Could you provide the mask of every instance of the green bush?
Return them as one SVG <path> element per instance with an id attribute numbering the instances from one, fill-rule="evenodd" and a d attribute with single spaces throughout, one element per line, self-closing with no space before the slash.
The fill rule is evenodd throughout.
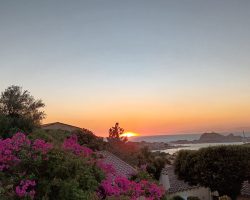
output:
<path id="1" fill-rule="evenodd" d="M 130 179 L 135 181 L 138 182 L 142 180 L 147 180 L 151 182 L 154 182 L 155 180 L 152 175 L 150 175 L 147 171 L 141 170 L 137 173 L 138 174 L 132 175 Z"/>
<path id="2" fill-rule="evenodd" d="M 42 139 L 48 142 L 52 143 L 56 146 L 61 146 L 64 140 L 65 139 L 71 135 L 71 133 L 67 131 L 61 130 L 52 130 L 36 129 L 31 133 L 27 136 L 32 140 L 38 139 Z"/>
<path id="3" fill-rule="evenodd" d="M 155 152 L 151 152 L 147 147 L 145 147 L 140 150 L 140 155 L 139 153 L 138 158 L 139 166 L 142 165 L 146 164 L 147 166 L 146 171 L 150 174 L 157 180 L 159 180 L 162 169 L 165 167 L 166 163 L 169 163 L 168 159 L 166 158 L 166 154 L 164 153 Z"/>
<path id="4" fill-rule="evenodd" d="M 184 180 L 193 185 L 197 185 L 198 184 L 205 187 L 209 187 L 213 191 L 218 191 L 219 195 L 225 195 L 230 196 L 233 200 L 239 195 L 243 181 L 250 179 L 250 146 L 246 145 L 231 145 L 227 146 L 219 146 L 213 147 L 203 148 L 197 151 L 184 150 L 179 152 L 175 161 L 175 171 L 179 177 L 179 178 Z"/>
<path id="5" fill-rule="evenodd" d="M 87 129 L 83 129 L 79 130 L 76 130 L 71 133 L 76 135 L 78 139 L 78 143 L 87 147 L 90 148 L 95 151 L 96 150 L 103 150 L 107 148 L 107 142 L 104 142 L 102 137 L 100 137 L 96 136 L 93 132 Z"/>
<path id="6" fill-rule="evenodd" d="M 67 153 L 63 151 L 54 149 L 56 150 L 51 151 L 48 156 L 48 160 L 45 165 L 46 165 L 45 170 L 40 175 L 39 180 L 44 180 L 40 187 L 38 185 L 38 189 L 44 190 L 44 188 L 49 188 L 42 192 L 37 192 L 43 194 L 48 194 L 51 200 L 55 199 L 71 199 L 69 198 L 72 194 L 77 200 L 83 199 L 77 196 L 83 195 L 83 197 L 86 197 L 96 190 L 102 179 L 104 179 L 104 175 L 97 167 L 88 164 L 86 160 L 70 153 Z"/>

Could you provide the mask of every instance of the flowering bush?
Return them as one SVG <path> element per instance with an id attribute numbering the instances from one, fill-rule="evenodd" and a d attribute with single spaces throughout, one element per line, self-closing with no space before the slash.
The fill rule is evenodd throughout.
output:
<path id="1" fill-rule="evenodd" d="M 11 138 L 0 140 L 0 199 L 8 198 L 9 199 L 59 199 L 63 200 L 72 199 L 76 200 L 91 199 L 104 177 L 103 173 L 95 164 L 91 164 L 86 161 L 86 158 L 91 160 L 91 150 L 85 147 L 78 145 L 74 137 L 67 139 L 63 144 L 63 148 L 56 148 L 51 144 L 43 140 L 39 139 L 32 141 L 27 138 L 25 134 L 17 133 Z"/>
<path id="2" fill-rule="evenodd" d="M 93 152 L 92 150 L 86 147 L 80 145 L 77 140 L 78 140 L 76 135 L 73 135 L 68 138 L 66 139 L 65 140 L 63 144 L 63 147 L 65 150 L 69 150 L 73 152 L 74 154 L 79 155 L 86 156 L 90 156 Z"/>
<path id="3" fill-rule="evenodd" d="M 16 133 L 12 138 L 4 139 L 5 140 L 0 140 L 0 171 L 3 171 L 8 169 L 16 165 L 20 162 L 22 157 L 24 153 L 27 154 L 26 157 L 36 158 L 38 156 L 34 154 L 40 153 L 44 155 L 53 147 L 52 144 L 46 143 L 45 141 L 41 140 L 35 140 L 33 144 L 23 133 Z"/>
<path id="4" fill-rule="evenodd" d="M 15 191 L 18 197 L 30 197 L 32 199 L 34 198 L 35 192 L 34 188 L 36 185 L 35 181 L 33 180 L 22 180 L 18 186 L 17 185 Z"/>
<path id="5" fill-rule="evenodd" d="M 129 180 L 125 177 L 117 177 L 113 179 L 109 178 L 103 181 L 102 181 L 101 185 L 100 192 L 103 197 L 114 196 L 118 197 L 121 196 L 127 196 L 134 200 L 138 199 L 140 197 L 144 197 L 149 200 L 149 199 L 156 200 L 161 199 L 165 193 L 163 188 L 158 186 L 154 183 L 150 183 L 150 182 L 144 180 L 144 181 L 137 182 Z"/>
<path id="6" fill-rule="evenodd" d="M 0 199 L 29 199 L 72 200 L 120 198 L 137 199 L 142 196 L 148 199 L 161 199 L 164 193 L 161 187 L 148 181 L 142 180 L 133 181 L 124 177 L 116 176 L 116 172 L 113 166 L 104 163 L 102 159 L 96 158 L 92 150 L 86 147 L 79 145 L 77 141 L 77 137 L 74 135 L 64 140 L 62 147 L 55 147 L 51 144 L 41 139 L 36 139 L 33 141 L 27 138 L 25 134 L 21 133 L 17 133 L 11 138 L 0 140 Z"/>
<path id="7" fill-rule="evenodd" d="M 114 176 L 116 172 L 116 171 L 113 166 L 114 165 L 104 163 L 103 160 L 100 159 L 99 161 L 98 159 L 96 163 L 99 168 L 104 172 L 106 176 Z"/>
<path id="8" fill-rule="evenodd" d="M 50 149 L 52 149 L 53 146 L 51 145 L 53 144 L 47 143 L 43 140 L 39 139 L 36 139 L 34 142 L 32 147 L 34 151 L 39 151 L 43 154 L 45 154 L 43 155 L 47 154 Z"/>

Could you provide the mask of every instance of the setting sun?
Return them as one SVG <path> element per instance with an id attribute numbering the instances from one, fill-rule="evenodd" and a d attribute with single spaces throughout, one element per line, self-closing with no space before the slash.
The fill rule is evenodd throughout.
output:
<path id="1" fill-rule="evenodd" d="M 127 137 L 138 136 L 139 134 L 132 132 L 126 132 L 121 135 L 123 137 Z"/>

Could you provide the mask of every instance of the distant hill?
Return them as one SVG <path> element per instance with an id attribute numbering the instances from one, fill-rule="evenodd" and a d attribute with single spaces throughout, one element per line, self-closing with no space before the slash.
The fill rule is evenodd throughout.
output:
<path id="1" fill-rule="evenodd" d="M 171 143 L 181 144 L 196 143 L 224 143 L 239 142 L 246 141 L 250 142 L 250 138 L 244 138 L 241 136 L 236 136 L 232 134 L 227 135 L 223 135 L 218 133 L 211 132 L 213 133 L 203 133 L 198 140 L 189 141 L 187 140 L 178 140 Z"/>
<path id="2" fill-rule="evenodd" d="M 203 133 L 198 141 L 203 143 L 220 142 L 241 142 L 243 138 L 240 136 L 236 136 L 232 134 L 230 134 L 226 136 L 216 133 L 204 133 L 204 135 Z"/>

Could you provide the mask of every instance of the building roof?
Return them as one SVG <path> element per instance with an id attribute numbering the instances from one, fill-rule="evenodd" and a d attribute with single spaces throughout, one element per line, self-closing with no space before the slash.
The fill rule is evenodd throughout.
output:
<path id="1" fill-rule="evenodd" d="M 59 122 L 52 122 L 54 123 L 49 123 L 41 125 L 42 129 L 43 128 L 54 125 L 61 125 L 66 126 L 77 129 L 82 129 L 82 128 L 75 126 L 63 123 Z"/>
<path id="2" fill-rule="evenodd" d="M 179 180 L 177 176 L 176 174 L 175 176 L 174 170 L 174 166 L 170 165 L 168 166 L 166 166 L 162 171 L 162 173 L 168 174 L 169 179 L 170 187 L 167 192 L 170 194 L 173 193 L 189 190 L 194 189 L 200 187 L 198 186 L 192 186 L 182 180 Z"/>
<path id="3" fill-rule="evenodd" d="M 115 170 L 117 175 L 122 176 L 130 177 L 132 175 L 137 173 L 136 169 L 113 154 L 107 151 L 100 151 L 96 152 L 96 153 L 103 156 L 103 161 L 105 164 L 109 164 L 113 165 L 113 166 Z"/>
<path id="4" fill-rule="evenodd" d="M 250 196 L 250 183 L 247 181 L 245 181 L 242 186 L 241 193 L 241 195 L 246 196 Z"/>

